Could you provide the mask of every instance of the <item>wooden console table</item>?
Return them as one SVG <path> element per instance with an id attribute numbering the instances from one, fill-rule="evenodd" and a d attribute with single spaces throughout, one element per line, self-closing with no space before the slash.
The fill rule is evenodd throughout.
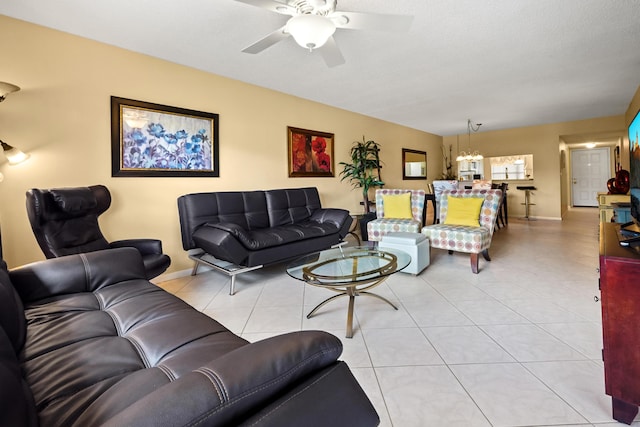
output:
<path id="1" fill-rule="evenodd" d="M 603 353 L 605 384 L 605 392 L 612 397 L 613 419 L 630 425 L 637 413 L 640 402 L 640 337 L 640 284 L 637 280 L 640 276 L 640 248 L 621 247 L 618 242 L 617 231 L 619 224 L 606 222 L 601 222 L 600 227 L 600 281 L 603 335 Z"/>

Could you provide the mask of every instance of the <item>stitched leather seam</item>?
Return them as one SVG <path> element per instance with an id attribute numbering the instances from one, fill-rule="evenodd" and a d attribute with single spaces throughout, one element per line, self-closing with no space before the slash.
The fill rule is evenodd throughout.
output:
<path id="1" fill-rule="evenodd" d="M 228 394 L 226 390 L 224 390 L 223 384 L 218 375 L 209 368 L 202 367 L 202 368 L 196 370 L 196 372 L 202 373 L 205 377 L 209 379 L 214 387 L 215 390 L 221 403 L 226 403 L 228 400 Z"/>
<path id="2" fill-rule="evenodd" d="M 169 379 L 171 381 L 175 381 L 177 378 L 171 370 L 167 367 L 163 365 L 157 365 L 156 368 L 160 369 Z"/>
<path id="3" fill-rule="evenodd" d="M 81 253 L 79 256 L 82 261 L 84 269 L 85 277 L 85 290 L 86 292 L 90 292 L 89 285 L 91 282 L 91 277 L 89 265 L 86 255 Z"/>
<path id="4" fill-rule="evenodd" d="M 333 349 L 324 349 L 311 356 L 292 368 L 287 372 L 281 375 L 277 378 L 262 385 L 252 390 L 249 390 L 242 394 L 238 395 L 235 399 L 227 401 L 227 404 L 220 405 L 220 406 L 204 413 L 200 419 L 188 425 L 196 426 L 203 423 L 210 417 L 232 405 L 261 391 L 283 381 L 308 364 L 327 353 L 333 352 Z"/>
<path id="5" fill-rule="evenodd" d="M 97 298 L 100 304 L 101 308 L 101 310 L 107 314 L 112 320 L 117 333 L 119 337 L 123 337 L 123 334 L 121 328 L 121 323 L 119 318 L 112 311 L 104 309 L 102 306 L 102 302 L 101 300 Z"/>
<path id="6" fill-rule="evenodd" d="M 124 336 L 123 338 L 127 339 L 136 349 L 141 359 L 144 364 L 145 368 L 150 368 L 152 367 L 142 348 L 137 341 L 129 337 Z"/>
<path id="7" fill-rule="evenodd" d="M 274 408 L 254 422 L 251 426 L 258 425 L 265 419 L 292 400 L 306 391 L 322 380 L 336 369 L 337 369 L 337 365 L 325 373 L 310 384 L 305 387 L 284 401 L 279 405 Z"/>

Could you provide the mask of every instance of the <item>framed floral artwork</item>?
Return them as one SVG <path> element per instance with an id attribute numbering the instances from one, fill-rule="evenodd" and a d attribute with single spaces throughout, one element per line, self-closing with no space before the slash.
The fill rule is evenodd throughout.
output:
<path id="1" fill-rule="evenodd" d="M 112 176 L 117 177 L 133 176 L 138 177 L 219 177 L 219 118 L 218 114 L 197 111 L 111 96 L 111 124 Z"/>
<path id="2" fill-rule="evenodd" d="M 289 177 L 334 177 L 333 161 L 334 155 L 334 134 L 292 127 L 288 127 L 288 161 Z"/>

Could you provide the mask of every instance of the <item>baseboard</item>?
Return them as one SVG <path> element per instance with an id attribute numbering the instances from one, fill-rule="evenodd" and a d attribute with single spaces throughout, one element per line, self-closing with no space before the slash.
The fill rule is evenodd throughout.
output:
<path id="1" fill-rule="evenodd" d="M 545 220 L 562 221 L 562 217 L 550 217 L 534 216 L 530 216 L 530 220 Z M 510 217 L 510 219 L 517 220 L 527 221 L 527 218 L 521 217 Z"/>

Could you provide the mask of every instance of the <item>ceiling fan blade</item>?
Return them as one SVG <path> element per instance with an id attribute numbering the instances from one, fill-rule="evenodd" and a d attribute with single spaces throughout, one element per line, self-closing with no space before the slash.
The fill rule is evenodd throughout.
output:
<path id="1" fill-rule="evenodd" d="M 334 67 L 345 63 L 345 60 L 333 37 L 330 37 L 327 41 L 322 47 L 318 49 L 328 67 Z"/>
<path id="2" fill-rule="evenodd" d="M 285 32 L 286 25 L 271 33 L 253 44 L 242 50 L 245 53 L 256 54 L 264 50 L 280 41 L 285 39 L 289 37 L 289 33 Z"/>
<path id="3" fill-rule="evenodd" d="M 273 0 L 236 0 L 236 1 L 269 10 L 277 13 L 294 16 L 297 13 L 295 8 L 285 3 Z"/>
<path id="4" fill-rule="evenodd" d="M 338 28 L 351 29 L 359 29 L 383 31 L 390 31 L 397 32 L 408 31 L 413 20 L 413 16 L 407 15 L 376 14 L 355 12 L 337 11 L 329 16 Z"/>

